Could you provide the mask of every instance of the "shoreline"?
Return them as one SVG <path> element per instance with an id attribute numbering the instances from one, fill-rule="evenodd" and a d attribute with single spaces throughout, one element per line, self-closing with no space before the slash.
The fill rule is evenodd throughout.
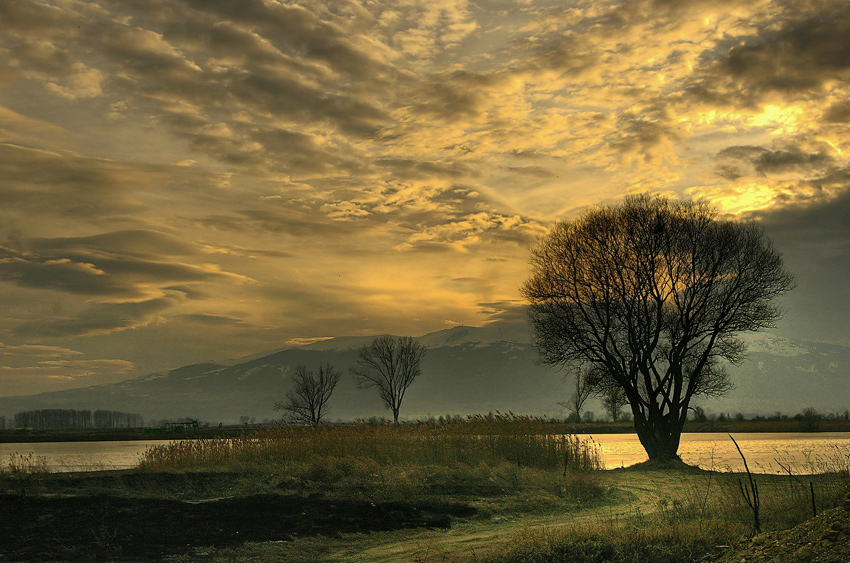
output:
<path id="1" fill-rule="evenodd" d="M 269 426 L 235 426 L 206 427 L 190 430 L 170 431 L 160 428 L 59 430 L 0 430 L 0 443 L 79 442 L 108 441 L 139 441 L 155 439 L 172 439 L 177 440 L 223 438 L 233 438 L 248 432 L 265 429 Z M 838 419 L 820 421 L 816 426 L 801 420 L 763 420 L 688 422 L 683 429 L 683 433 L 805 433 L 850 432 L 850 421 Z M 547 420 L 540 428 L 556 433 L 571 434 L 635 434 L 634 428 L 631 423 L 567 423 Z"/>

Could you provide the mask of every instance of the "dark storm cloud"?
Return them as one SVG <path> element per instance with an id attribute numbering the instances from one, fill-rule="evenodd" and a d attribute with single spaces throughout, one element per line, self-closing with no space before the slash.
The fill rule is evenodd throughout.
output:
<path id="1" fill-rule="evenodd" d="M 265 153 L 272 158 L 267 168 L 276 169 L 289 169 L 300 173 L 317 174 L 347 174 L 358 175 L 366 171 L 367 165 L 363 160 L 357 158 L 349 151 L 339 150 L 332 146 L 327 148 L 323 147 L 317 138 L 305 135 L 299 132 L 278 128 L 256 128 L 248 136 L 254 141 L 261 144 Z M 275 161 L 275 155 L 281 155 L 286 166 L 279 166 Z"/>
<path id="2" fill-rule="evenodd" d="M 109 229 L 117 219 L 125 225 L 144 225 L 147 207 L 143 201 L 144 196 L 165 189 L 173 196 L 185 194 L 193 190 L 197 193 L 197 186 L 209 186 L 215 184 L 215 175 L 179 166 L 157 165 L 85 157 L 70 153 L 60 153 L 0 142 L 0 202 L 0 216 L 12 220 L 32 221 L 37 216 L 39 221 L 51 221 L 60 217 L 64 220 L 74 218 L 82 220 L 88 225 L 105 225 Z M 214 198 L 213 194 L 205 194 L 205 198 Z"/>
<path id="3" fill-rule="evenodd" d="M 743 39 L 705 67 L 706 73 L 690 91 L 708 101 L 728 105 L 751 107 L 773 94 L 795 98 L 819 95 L 827 82 L 839 78 L 850 69 L 850 2 L 833 2 L 810 7 L 813 11 L 785 12 L 783 20 L 771 25 L 763 25 L 758 33 Z M 712 58 L 712 53 L 705 53 L 706 60 Z"/>
<path id="4" fill-rule="evenodd" d="M 0 246 L 0 280 L 12 282 L 19 286 L 44 289 L 48 288 L 77 294 L 110 296 L 121 295 L 129 297 L 136 295 L 136 292 L 104 274 L 104 272 L 91 263 L 74 261 L 68 258 L 57 258 L 41 256 L 26 252 L 19 252 Z"/>
<path id="5" fill-rule="evenodd" d="M 850 100 L 846 101 L 838 102 L 829 107 L 824 114 L 824 121 L 831 123 L 850 123 Z"/>
<path id="6" fill-rule="evenodd" d="M 47 239 L 33 239 L 28 242 L 28 246 L 40 250 L 57 250 L 80 249 L 138 256 L 158 257 L 165 256 L 188 256 L 197 255 L 198 251 L 196 247 L 175 236 L 164 233 L 146 230 L 125 230 L 84 237 L 53 238 Z"/>
<path id="7" fill-rule="evenodd" d="M 80 34 L 80 29 L 86 22 L 84 17 L 79 13 L 55 6 L 29 0 L 6 0 L 0 4 L 0 19 L 3 23 L 4 33 L 13 31 L 17 34 L 33 37 L 66 37 Z"/>
<path id="8" fill-rule="evenodd" d="M 150 323 L 163 313 L 177 304 L 179 300 L 175 295 L 140 302 L 122 303 L 107 303 L 94 305 L 77 315 L 64 317 L 43 318 L 23 323 L 15 327 L 13 332 L 16 336 L 28 338 L 67 338 L 103 334 L 140 327 Z"/>
<path id="9" fill-rule="evenodd" d="M 235 276 L 215 270 L 167 260 L 170 257 L 197 253 L 192 247 L 162 233 L 124 231 L 87 237 L 21 240 L 15 242 L 23 251 L 0 245 L 0 278 L 22 287 L 57 290 L 68 293 L 115 299 L 136 299 L 150 295 L 152 291 L 161 293 L 160 287 L 176 283 L 205 282 Z"/>
<path id="10" fill-rule="evenodd" d="M 299 237 L 304 236 L 337 237 L 355 233 L 357 228 L 345 222 L 328 221 L 312 207 L 301 208 L 284 200 L 271 199 L 264 206 L 239 210 L 233 214 L 218 214 L 205 217 L 199 220 L 200 225 L 218 230 L 248 233 L 283 233 Z"/>
<path id="11" fill-rule="evenodd" d="M 387 119 L 379 109 L 364 100 L 357 99 L 345 93 L 338 94 L 333 92 L 328 88 L 319 88 L 304 83 L 291 75 L 275 72 L 257 71 L 244 76 L 244 71 L 239 71 L 240 75 L 227 83 L 227 88 L 239 103 L 261 111 L 292 118 L 300 122 L 323 122 L 337 127 L 340 131 L 359 136 L 371 137 L 377 132 L 383 121 Z"/>
<path id="12" fill-rule="evenodd" d="M 559 25 L 552 26 L 552 28 L 541 33 L 528 36 L 518 40 L 516 46 L 530 53 L 527 59 L 518 63 L 520 68 L 525 68 L 535 71 L 555 70 L 575 78 L 599 69 L 603 53 L 593 50 L 582 37 L 589 29 L 594 28 L 599 32 L 607 28 L 594 18 L 581 18 L 580 22 L 573 22 L 567 32 Z M 568 13 L 563 15 L 564 19 L 573 19 L 574 15 Z M 557 22 L 559 18 L 553 15 L 552 20 Z"/>
<path id="13" fill-rule="evenodd" d="M 164 40 L 160 34 L 147 29 L 112 24 L 95 39 L 95 44 L 102 53 L 107 54 L 116 63 L 120 63 L 120 67 L 113 67 L 113 72 L 119 79 L 153 80 L 139 84 L 146 90 L 156 91 L 159 84 L 169 84 L 172 90 L 179 88 L 186 94 L 197 96 L 204 93 L 200 87 L 203 77 L 201 68 L 185 55 Z M 207 92 L 205 96 L 211 96 L 216 92 Z"/>
<path id="14" fill-rule="evenodd" d="M 800 246 L 824 245 L 850 253 L 850 178 L 850 171 L 844 170 L 842 176 L 846 188 L 834 197 L 823 197 L 801 205 L 784 207 L 769 211 L 754 212 L 751 217 L 758 220 L 775 240 L 780 241 L 783 246 L 791 244 Z M 850 280 L 850 255 L 844 265 Z"/>
<path id="15" fill-rule="evenodd" d="M 9 209 L 39 214 L 49 211 L 100 219 L 116 213 L 128 213 L 138 208 L 137 204 L 125 196 L 129 189 L 139 187 L 139 178 L 130 168 L 118 163 L 57 153 L 4 143 L 0 143 L 0 177 L 4 178 L 0 186 L 0 196 Z M 45 206 L 46 201 L 50 201 L 50 206 Z"/>
<path id="16" fill-rule="evenodd" d="M 237 318 L 218 315 L 206 314 L 185 314 L 183 315 L 178 315 L 177 318 L 199 324 L 210 326 L 241 326 L 247 324 L 242 320 Z"/>
<path id="17" fill-rule="evenodd" d="M 332 237 L 355 232 L 355 228 L 344 223 L 338 222 L 329 223 L 322 218 L 311 213 L 305 213 L 289 209 L 284 206 L 270 206 L 264 208 L 245 210 L 241 212 L 245 220 L 261 230 L 269 232 L 284 233 L 299 236 L 323 236 Z"/>
<path id="18" fill-rule="evenodd" d="M 380 159 L 375 162 L 389 177 L 403 181 L 416 180 L 426 180 L 437 178 L 454 179 L 479 176 L 480 174 L 475 168 L 463 162 L 454 160 L 438 161 L 425 161 L 410 159 Z"/>
<path id="19" fill-rule="evenodd" d="M 622 153 L 641 153 L 647 158 L 651 157 L 654 148 L 664 143 L 677 140 L 679 136 L 672 127 L 667 123 L 668 119 L 662 112 L 648 112 L 636 115 L 630 111 L 618 117 L 618 126 L 610 137 L 609 143 L 612 148 Z"/>
<path id="20" fill-rule="evenodd" d="M 229 21 L 220 21 L 210 27 L 207 39 L 210 49 L 220 58 L 226 60 L 230 59 L 249 60 L 259 65 L 270 65 L 283 63 L 296 64 L 296 62 L 287 57 L 269 41 L 246 28 Z M 198 41 L 197 37 L 187 36 L 184 41 Z M 175 38 L 176 33 L 166 33 L 166 38 Z M 300 70 L 305 71 L 309 70 L 309 65 L 302 65 Z"/>
<path id="21" fill-rule="evenodd" d="M 303 6 L 263 2 L 259 0 L 248 0 L 235 3 L 228 0 L 189 0 L 181 3 L 193 9 L 186 15 L 210 16 L 218 20 L 225 20 L 245 24 L 251 28 L 256 28 L 280 50 L 294 52 L 309 59 L 321 61 L 336 70 L 352 75 L 375 74 L 383 65 L 364 50 L 355 46 L 345 32 L 357 31 L 372 18 L 362 9 L 339 15 L 346 25 L 332 23 L 322 18 L 336 15 L 329 9 L 307 8 Z M 143 11 L 148 9 L 145 2 L 138 4 Z M 353 3 L 349 8 L 355 10 Z"/>
<path id="22" fill-rule="evenodd" d="M 499 301 L 495 302 L 482 302 L 477 304 L 480 309 L 487 314 L 489 321 L 510 321 L 526 323 L 528 319 L 527 305 L 520 301 Z"/>
<path id="23" fill-rule="evenodd" d="M 751 170 L 761 176 L 791 172 L 802 172 L 811 175 L 817 172 L 835 164 L 835 159 L 824 151 L 816 152 L 806 152 L 796 147 L 790 147 L 785 150 L 770 150 L 764 147 L 750 146 L 732 146 L 720 151 L 717 156 L 720 161 L 733 160 L 742 163 L 744 167 L 727 164 L 719 164 L 718 175 L 729 178 L 737 178 L 748 174 Z"/>
<path id="24" fill-rule="evenodd" d="M 480 115 L 489 90 L 497 86 L 501 80 L 494 74 L 455 72 L 450 74 L 429 76 L 427 81 L 418 86 L 412 101 L 412 109 L 414 113 L 423 117 L 440 119 L 448 121 L 461 119 L 474 118 Z"/>

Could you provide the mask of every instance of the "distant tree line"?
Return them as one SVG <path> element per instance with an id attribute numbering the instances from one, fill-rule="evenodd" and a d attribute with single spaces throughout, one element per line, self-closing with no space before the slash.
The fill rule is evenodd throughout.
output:
<path id="1" fill-rule="evenodd" d="M 26 428 L 42 430 L 75 429 L 106 429 L 143 427 L 144 420 L 140 414 L 106 410 L 97 410 L 93 412 L 89 410 L 63 409 L 39 409 L 37 410 L 23 411 L 15 414 L 15 425 L 19 428 Z"/>
<path id="2" fill-rule="evenodd" d="M 136 428 L 144 426 L 144 422 L 143 418 L 140 414 L 106 410 L 96 410 L 93 415 L 94 427 L 100 429 L 127 428 Z"/>

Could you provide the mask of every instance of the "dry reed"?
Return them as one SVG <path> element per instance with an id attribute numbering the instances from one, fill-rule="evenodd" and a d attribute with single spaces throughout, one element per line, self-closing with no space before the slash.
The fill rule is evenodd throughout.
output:
<path id="1" fill-rule="evenodd" d="M 511 463 L 521 467 L 578 471 L 601 469 L 603 464 L 598 450 L 594 444 L 571 435 L 558 433 L 556 428 L 542 421 L 510 414 L 504 415 L 469 417 L 461 423 L 382 425 L 360 423 L 313 428 L 287 425 L 247 432 L 239 437 L 187 440 L 151 447 L 142 455 L 140 469 L 162 471 L 205 470 L 259 470 L 288 465 L 313 462 L 319 459 L 348 459 L 369 460 L 381 465 L 431 465 L 448 466 Z"/>

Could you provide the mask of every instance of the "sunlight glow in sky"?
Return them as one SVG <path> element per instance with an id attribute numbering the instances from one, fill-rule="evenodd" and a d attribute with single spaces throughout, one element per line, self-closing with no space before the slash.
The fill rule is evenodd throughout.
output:
<path id="1" fill-rule="evenodd" d="M 236 358 L 287 344 L 338 335 L 421 334 L 460 324 L 477 325 L 518 312 L 530 245 L 557 220 L 573 218 L 587 207 L 643 191 L 708 200 L 729 216 L 760 219 L 798 278 L 798 290 L 788 303 L 787 334 L 850 345 L 846 284 L 850 182 L 850 3 L 845 0 L 613 0 L 609 1 L 305 0 L 2 0 L 0 15 L 0 396 L 104 383 L 196 361 Z"/>

